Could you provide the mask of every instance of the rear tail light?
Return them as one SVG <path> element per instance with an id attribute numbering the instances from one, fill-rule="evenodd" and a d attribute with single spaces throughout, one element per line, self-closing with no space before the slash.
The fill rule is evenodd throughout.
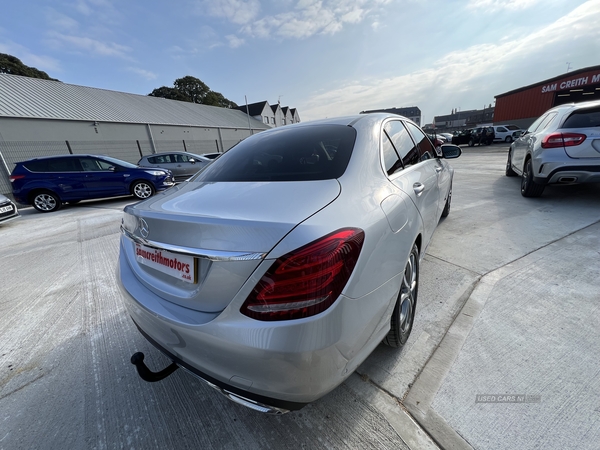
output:
<path id="1" fill-rule="evenodd" d="M 14 182 L 16 180 L 20 179 L 25 178 L 25 175 L 10 175 L 9 178 L 10 182 Z"/>
<path id="2" fill-rule="evenodd" d="M 341 293 L 351 275 L 360 254 L 364 240 L 364 233 L 361 229 L 348 228 L 339 230 L 285 255 L 276 260 L 263 276 L 244 303 L 241 309 L 242 314 L 255 319 L 266 321 L 288 320 L 309 317 L 322 312 L 331 306 Z"/>
<path id="3" fill-rule="evenodd" d="M 579 145 L 584 142 L 587 137 L 585 134 L 575 133 L 564 133 L 556 132 L 548 135 L 542 140 L 541 147 L 544 148 L 554 148 L 571 146 L 575 146 Z"/>

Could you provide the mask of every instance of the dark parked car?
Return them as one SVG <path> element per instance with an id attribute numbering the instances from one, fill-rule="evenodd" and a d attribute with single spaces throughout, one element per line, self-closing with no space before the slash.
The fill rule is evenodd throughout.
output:
<path id="1" fill-rule="evenodd" d="M 453 136 L 452 141 L 451 143 L 455 145 L 468 144 L 473 140 L 472 133 L 473 129 L 468 129 L 458 132 L 457 134 Z"/>
<path id="2" fill-rule="evenodd" d="M 144 156 L 138 161 L 138 165 L 144 167 L 151 167 L 167 169 L 171 171 L 176 181 L 184 181 L 212 162 L 214 159 L 215 154 L 201 155 L 185 152 L 165 152 Z"/>
<path id="3" fill-rule="evenodd" d="M 493 127 L 478 127 L 461 131 L 453 137 L 452 144 L 457 145 L 466 144 L 471 147 L 478 144 L 480 145 L 484 144 L 489 145 L 493 142 L 494 138 L 494 132 Z"/>
<path id="4" fill-rule="evenodd" d="M 168 170 L 143 168 L 127 162 L 107 156 L 87 155 L 61 155 L 34 159 L 17 163 L 10 177 L 15 200 L 19 203 L 34 206 L 39 212 L 50 212 L 59 209 L 63 203 L 76 203 L 82 200 L 119 196 L 132 195 L 140 199 L 148 198 L 156 192 L 166 189 L 174 185 L 172 175 Z"/>
<path id="5" fill-rule="evenodd" d="M 8 198 L 0 193 L 0 223 L 6 222 L 11 220 L 19 216 L 18 210 L 15 204 Z"/>
<path id="6" fill-rule="evenodd" d="M 488 127 L 478 127 L 472 130 L 471 137 L 472 138 L 468 143 L 469 146 L 473 146 L 478 144 L 481 145 L 490 145 L 493 143 L 495 136 L 494 128 L 490 126 Z"/>

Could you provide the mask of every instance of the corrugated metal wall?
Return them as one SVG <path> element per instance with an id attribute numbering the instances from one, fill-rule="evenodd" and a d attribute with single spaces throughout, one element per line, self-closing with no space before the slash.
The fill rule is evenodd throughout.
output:
<path id="1" fill-rule="evenodd" d="M 201 154 L 227 151 L 234 145 L 252 134 L 263 130 L 215 128 L 166 125 L 127 124 L 80 121 L 70 121 L 0 117 L 0 193 L 11 196 L 12 192 L 9 176 L 16 162 L 38 157 L 66 154 L 97 154 L 110 156 L 136 164 L 142 156 L 157 152 L 180 151 Z"/>

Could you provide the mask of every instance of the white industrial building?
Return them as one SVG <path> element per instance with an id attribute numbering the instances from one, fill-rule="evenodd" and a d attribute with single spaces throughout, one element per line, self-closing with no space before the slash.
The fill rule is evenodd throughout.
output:
<path id="1" fill-rule="evenodd" d="M 197 153 L 223 152 L 252 134 L 271 127 L 237 109 L 230 109 L 87 87 L 46 80 L 6 74 L 0 74 L 0 193 L 9 195 L 12 191 L 8 177 L 17 162 L 36 157 L 60 154 L 104 154 L 135 163 L 144 155 L 159 152 L 176 150 Z"/>

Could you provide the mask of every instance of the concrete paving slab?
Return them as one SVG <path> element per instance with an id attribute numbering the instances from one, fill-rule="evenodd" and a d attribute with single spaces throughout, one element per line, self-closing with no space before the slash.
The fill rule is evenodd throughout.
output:
<path id="1" fill-rule="evenodd" d="M 596 224 L 546 247 L 523 258 L 522 267 L 497 279 L 491 279 L 490 287 L 479 303 L 483 305 L 463 346 L 431 405 L 432 409 L 475 448 L 496 449 L 564 448 L 597 449 L 600 441 L 600 413 L 598 393 L 600 389 L 600 362 L 597 351 L 600 332 L 600 224 Z"/>
<path id="2" fill-rule="evenodd" d="M 435 444 L 410 417 L 394 397 L 356 375 L 323 398 L 299 411 L 280 417 L 266 416 L 230 402 L 190 374 L 181 370 L 159 383 L 146 383 L 139 378 L 128 359 L 136 351 L 144 351 L 149 366 L 157 370 L 169 362 L 141 336 L 127 315 L 116 285 L 115 273 L 122 208 L 131 200 L 112 200 L 68 206 L 52 214 L 40 214 L 30 208 L 23 210 L 23 217 L 0 228 L 0 449 L 131 448 L 225 448 L 235 449 L 332 448 L 390 449 L 436 448 Z"/>
<path id="3" fill-rule="evenodd" d="M 505 150 L 494 149 L 486 155 L 481 151 L 469 153 L 457 161 L 455 180 L 455 204 L 447 225 L 439 228 L 428 252 L 431 256 L 482 275 L 462 309 L 405 397 L 403 405 L 443 449 L 599 448 L 600 411 L 597 394 L 600 390 L 600 366 L 595 350 L 600 333 L 600 224 L 600 187 L 595 185 L 547 187 L 543 197 L 532 202 L 519 196 L 518 179 L 504 177 L 502 163 L 506 156 Z M 497 171 L 488 169 L 497 161 Z M 483 156 L 487 164 L 476 163 Z"/>

